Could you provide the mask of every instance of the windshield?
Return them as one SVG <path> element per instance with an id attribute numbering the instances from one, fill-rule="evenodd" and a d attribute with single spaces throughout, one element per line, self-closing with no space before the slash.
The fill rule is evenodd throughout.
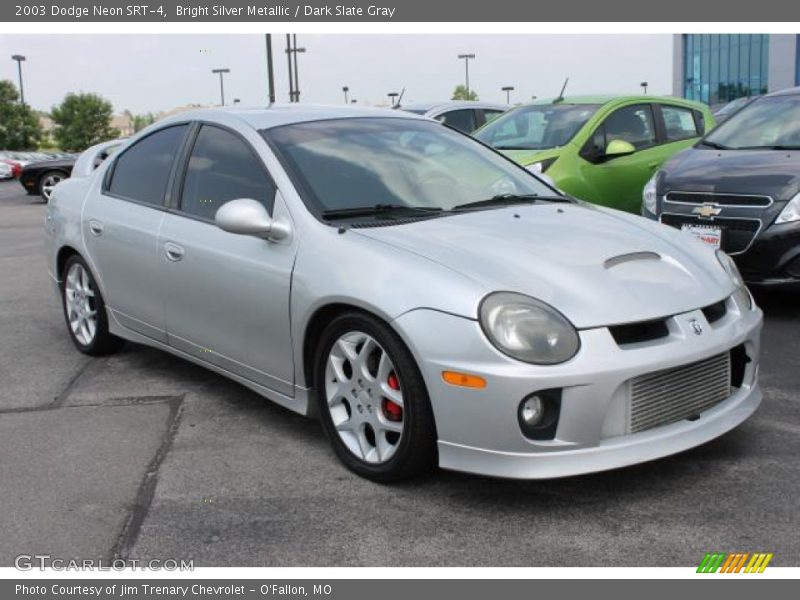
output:
<path id="1" fill-rule="evenodd" d="M 736 113 L 705 137 L 703 142 L 726 149 L 743 149 L 800 148 L 800 95 L 786 95 L 760 98 Z"/>
<path id="2" fill-rule="evenodd" d="M 582 105 L 556 104 L 554 105 L 530 105 L 510 111 L 492 121 L 475 134 L 478 139 L 498 149 L 545 149 L 566 145 L 598 109 L 599 105 L 580 104 Z"/>
<path id="3" fill-rule="evenodd" d="M 459 205 L 504 195 L 530 195 L 553 196 L 556 192 L 531 174 L 466 136 L 429 121 L 397 118 L 350 118 L 293 124 L 261 131 L 262 135 L 275 150 L 310 209 L 318 214 L 349 209 L 383 206 L 400 206 L 449 210 Z"/>

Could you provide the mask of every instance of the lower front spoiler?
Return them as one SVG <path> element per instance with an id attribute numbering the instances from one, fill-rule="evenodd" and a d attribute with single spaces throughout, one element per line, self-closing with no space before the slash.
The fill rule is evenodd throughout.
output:
<path id="1" fill-rule="evenodd" d="M 761 403 L 762 393 L 758 385 L 752 388 L 743 388 L 722 403 L 705 412 L 695 421 L 682 421 L 638 433 L 603 440 L 595 447 L 542 453 L 521 453 L 501 452 L 455 444 L 442 441 L 438 441 L 439 463 L 441 468 L 483 475 L 516 479 L 549 479 L 598 472 L 636 464 L 664 457 L 690 449 L 712 440 L 731 430 L 751 416 Z"/>

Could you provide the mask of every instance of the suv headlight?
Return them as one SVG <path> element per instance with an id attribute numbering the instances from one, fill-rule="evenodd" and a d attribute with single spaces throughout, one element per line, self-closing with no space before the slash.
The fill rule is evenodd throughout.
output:
<path id="1" fill-rule="evenodd" d="M 731 257 L 721 250 L 717 250 L 716 255 L 721 265 L 733 282 L 736 287 L 733 296 L 738 306 L 752 309 L 754 305 L 752 297 L 746 286 L 737 266 Z"/>
<path id="2" fill-rule="evenodd" d="M 521 294 L 509 292 L 497 292 L 489 295 L 482 301 L 479 311 L 479 318 L 483 330 L 493 345 L 501 352 L 513 358 L 528 363 L 546 365 L 562 363 L 572 358 L 578 351 L 580 344 L 577 332 L 572 324 L 554 308 L 538 300 Z"/>
<path id="3" fill-rule="evenodd" d="M 797 193 L 787 204 L 775 220 L 775 224 L 800 221 L 800 193 Z"/>
<path id="4" fill-rule="evenodd" d="M 657 210 L 657 194 L 656 190 L 657 186 L 656 181 L 658 174 L 658 172 L 651 177 L 645 185 L 643 189 L 643 205 L 645 210 L 651 214 L 655 215 Z"/>

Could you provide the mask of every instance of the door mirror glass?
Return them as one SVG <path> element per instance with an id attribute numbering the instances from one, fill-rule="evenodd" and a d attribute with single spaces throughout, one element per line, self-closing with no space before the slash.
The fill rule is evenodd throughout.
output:
<path id="1" fill-rule="evenodd" d="M 248 235 L 263 238 L 271 238 L 276 237 L 277 229 L 273 220 L 262 203 L 256 200 L 247 198 L 241 198 L 228 201 L 217 210 L 215 216 L 215 225 L 226 232 L 242 235 Z"/>
<path id="2" fill-rule="evenodd" d="M 630 155 L 636 152 L 634 145 L 627 141 L 620 139 L 616 139 L 609 142 L 605 150 L 605 156 L 608 158 L 613 158 Z"/>

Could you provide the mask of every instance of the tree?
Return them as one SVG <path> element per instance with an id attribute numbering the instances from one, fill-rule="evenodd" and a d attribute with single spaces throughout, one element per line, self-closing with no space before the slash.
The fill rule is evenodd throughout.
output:
<path id="1" fill-rule="evenodd" d="M 19 102 L 19 96 L 15 87 L 10 81 L 2 80 L 0 84 L 0 149 L 9 150 L 22 150 L 33 149 L 37 147 L 42 137 L 42 129 L 37 116 L 30 107 Z"/>
<path id="2" fill-rule="evenodd" d="M 138 132 L 152 124 L 156 122 L 156 116 L 151 113 L 140 115 L 134 115 L 132 120 L 134 132 Z"/>
<path id="3" fill-rule="evenodd" d="M 476 101 L 479 99 L 477 94 L 474 90 L 470 90 L 468 94 L 465 85 L 457 85 L 454 91 L 452 96 L 452 100 L 465 100 Z"/>
<path id="4" fill-rule="evenodd" d="M 94 144 L 118 137 L 119 131 L 111 127 L 113 107 L 109 102 L 97 94 L 85 93 L 70 93 L 64 99 L 60 105 L 52 109 L 51 116 L 56 125 L 54 133 L 54 137 L 62 150 L 70 152 L 82 151 Z"/>

